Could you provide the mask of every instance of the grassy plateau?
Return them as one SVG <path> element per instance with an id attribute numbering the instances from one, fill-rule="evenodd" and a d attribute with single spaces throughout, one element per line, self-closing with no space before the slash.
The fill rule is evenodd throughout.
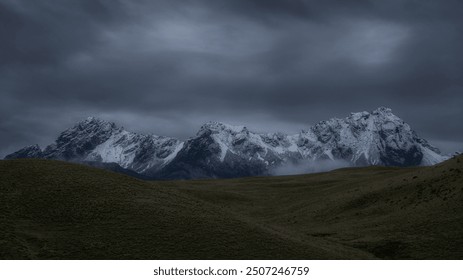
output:
<path id="1" fill-rule="evenodd" d="M 373 167 L 340 169 L 330 172 L 297 176 L 257 177 L 224 180 L 144 181 L 92 167 L 57 161 L 25 159 L 0 161 L 0 259 L 415 259 L 463 259 L 463 156 L 458 156 L 436 166 L 409 168 Z"/>

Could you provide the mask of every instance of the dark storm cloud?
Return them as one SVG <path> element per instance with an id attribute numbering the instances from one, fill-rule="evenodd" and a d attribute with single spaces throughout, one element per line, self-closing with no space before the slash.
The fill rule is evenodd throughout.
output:
<path id="1" fill-rule="evenodd" d="M 354 111 L 370 110 L 386 105 L 412 125 L 419 133 L 449 152 L 463 146 L 463 131 L 459 122 L 463 117 L 463 58 L 462 1 L 302 1 L 257 0 L 175 1 L 82 1 L 22 1 L 0 0 L 0 102 L 0 157 L 22 146 L 35 143 L 44 144 L 51 142 L 58 132 L 90 114 L 120 123 L 130 130 L 182 137 L 191 136 L 204 121 L 215 120 L 246 125 L 254 130 L 296 132 L 318 121 L 332 117 L 343 117 Z"/>

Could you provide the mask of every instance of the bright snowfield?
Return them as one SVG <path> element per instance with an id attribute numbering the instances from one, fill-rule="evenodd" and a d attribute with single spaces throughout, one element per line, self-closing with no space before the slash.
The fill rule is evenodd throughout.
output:
<path id="1" fill-rule="evenodd" d="M 60 134 L 56 141 L 43 150 L 37 145 L 27 147 L 7 156 L 6 158 L 42 158 L 84 162 L 116 163 L 123 168 L 154 178 L 236 177 L 274 174 L 279 175 L 322 171 L 347 166 L 383 165 L 388 166 L 407 166 L 432 165 L 449 158 L 440 154 L 439 150 L 420 137 L 402 120 L 393 114 L 391 109 L 382 107 L 372 112 L 352 113 L 349 117 L 342 119 L 335 118 L 321 122 L 295 135 L 276 133 L 261 134 L 250 131 L 245 126 L 233 126 L 217 122 L 210 122 L 203 125 L 195 136 L 183 142 L 174 138 L 133 133 L 118 127 L 113 123 L 90 117 Z"/>

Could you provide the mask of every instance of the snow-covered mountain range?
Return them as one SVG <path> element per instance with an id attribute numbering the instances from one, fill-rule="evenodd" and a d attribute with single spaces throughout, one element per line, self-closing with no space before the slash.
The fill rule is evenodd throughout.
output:
<path id="1" fill-rule="evenodd" d="M 6 159 L 21 158 L 40 158 L 91 163 L 117 170 L 114 165 L 121 166 L 120 170 L 126 170 L 151 178 L 163 179 L 217 177 L 222 178 L 261 175 L 270 175 L 283 166 L 309 162 L 316 166 L 318 162 L 341 161 L 353 166 L 375 165 L 400 166 L 432 165 L 447 159 L 437 149 L 421 138 L 402 120 L 393 114 L 389 108 L 380 107 L 372 112 L 352 113 L 349 117 L 342 119 L 335 118 L 321 122 L 295 135 L 288 135 L 281 133 L 272 133 L 262 134 L 253 132 L 242 126 L 233 126 L 217 122 L 209 122 L 203 125 L 194 137 L 184 141 L 168 137 L 140 134 L 126 131 L 113 123 L 90 117 L 61 133 L 55 142 L 42 150 L 38 145 L 29 146 L 7 156 Z"/>

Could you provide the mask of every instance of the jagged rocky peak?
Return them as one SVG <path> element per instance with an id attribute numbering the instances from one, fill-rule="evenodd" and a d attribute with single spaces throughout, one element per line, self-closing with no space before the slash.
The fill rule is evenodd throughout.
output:
<path id="1" fill-rule="evenodd" d="M 365 112 L 352 113 L 345 119 L 334 118 L 327 121 L 320 122 L 301 135 L 301 143 L 304 153 L 316 158 L 344 159 L 357 165 L 390 165 L 399 166 L 432 165 L 445 159 L 438 150 L 430 145 L 416 134 L 407 123 L 397 116 L 393 114 L 391 108 L 381 107 L 371 112 Z"/>
<path id="2" fill-rule="evenodd" d="M 36 145 L 33 145 L 25 147 L 18 151 L 12 154 L 6 156 L 5 159 L 25 158 L 41 158 L 42 156 L 42 151 L 38 144 L 34 144 Z"/>
<path id="3" fill-rule="evenodd" d="M 328 126 L 333 128 L 337 128 L 339 129 L 346 125 L 350 127 L 355 127 L 370 130 L 375 130 L 383 128 L 388 129 L 397 126 L 404 126 L 410 131 L 410 127 L 403 120 L 394 114 L 393 115 L 392 109 L 385 107 L 379 107 L 379 108 L 370 112 L 367 111 L 351 113 L 349 117 L 343 119 L 337 118 L 333 118 L 327 121 L 322 121 L 318 123 L 314 126 L 315 130 L 325 128 Z"/>
<path id="4" fill-rule="evenodd" d="M 96 117 L 91 116 L 87 118 L 86 119 L 79 122 L 72 128 L 70 130 L 92 131 L 108 131 L 117 130 L 119 129 L 114 122 L 110 122 L 100 119 Z"/>
<path id="5" fill-rule="evenodd" d="M 389 121 L 396 122 L 400 124 L 404 124 L 404 121 L 399 117 L 395 115 L 392 111 L 392 109 L 384 107 L 380 107 L 372 112 L 371 115 L 378 119 Z"/>
<path id="6" fill-rule="evenodd" d="M 73 140 L 85 140 L 82 138 L 107 138 L 113 133 L 122 129 L 119 128 L 112 122 L 105 121 L 95 117 L 88 117 L 88 118 L 79 122 L 74 126 L 72 128 L 68 129 L 61 133 L 57 140 L 57 142 Z"/>
<path id="7" fill-rule="evenodd" d="M 350 115 L 351 118 L 355 120 L 359 120 L 363 118 L 367 118 L 371 116 L 375 117 L 379 116 L 383 118 L 387 118 L 400 119 L 395 115 L 394 115 L 391 108 L 384 107 L 380 107 L 370 112 L 366 111 L 358 112 L 352 112 Z"/>
<path id="8" fill-rule="evenodd" d="M 375 110 L 373 110 L 372 114 L 377 115 L 393 115 L 392 110 L 391 108 L 385 107 L 380 107 Z"/>
<path id="9" fill-rule="evenodd" d="M 202 125 L 200 129 L 196 135 L 200 135 L 206 132 L 211 132 L 209 133 L 215 134 L 223 132 L 235 134 L 240 133 L 244 133 L 249 132 L 245 126 L 239 126 L 231 125 L 220 122 L 211 121 Z"/>
<path id="10" fill-rule="evenodd" d="M 83 160 L 88 153 L 96 147 L 109 139 L 114 134 L 121 131 L 121 128 L 119 128 L 112 122 L 105 121 L 95 117 L 89 117 L 79 122 L 71 128 L 66 130 L 59 135 L 54 144 L 49 145 L 43 152 L 43 157 L 48 158 L 70 160 Z"/>
<path id="11" fill-rule="evenodd" d="M 368 118 L 370 115 L 370 113 L 366 111 L 362 111 L 364 112 L 354 112 L 350 114 L 351 118 L 357 121 L 357 120 L 364 119 Z"/>

